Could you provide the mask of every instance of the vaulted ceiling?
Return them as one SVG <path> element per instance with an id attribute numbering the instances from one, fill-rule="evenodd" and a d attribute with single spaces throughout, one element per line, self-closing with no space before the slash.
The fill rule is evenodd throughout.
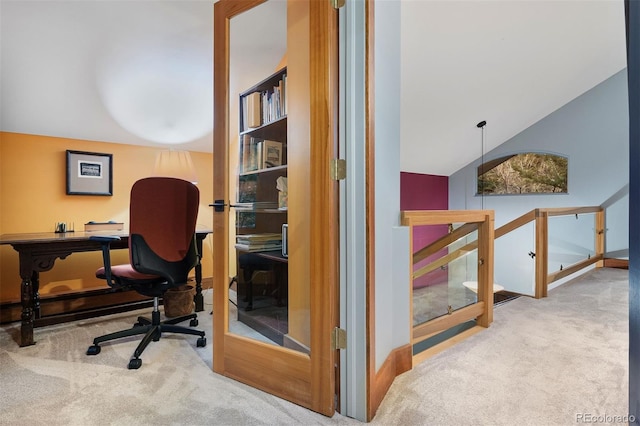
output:
<path id="1" fill-rule="evenodd" d="M 536 0 L 532 1 L 520 0 L 474 1 L 404 1 L 401 13 L 402 26 L 401 161 L 403 171 L 449 175 L 482 155 L 481 131 L 475 125 L 481 121 L 486 120 L 484 152 L 496 147 L 599 83 L 626 67 L 624 8 L 623 2 L 616 0 Z"/>
<path id="2" fill-rule="evenodd" d="M 195 151 L 212 152 L 213 112 L 212 77 L 213 1 L 0 0 L 0 129 L 7 131 L 151 146 L 178 146 Z M 624 7 L 622 0 L 533 0 L 470 0 L 466 1 L 408 0 L 402 2 L 401 51 L 401 170 L 447 176 L 482 155 L 481 136 L 475 124 L 486 119 L 484 151 L 495 147 L 625 67 Z"/>

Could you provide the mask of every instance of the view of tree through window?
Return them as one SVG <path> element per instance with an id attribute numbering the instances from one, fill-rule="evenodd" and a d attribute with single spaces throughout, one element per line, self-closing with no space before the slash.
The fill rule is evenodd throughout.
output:
<path id="1" fill-rule="evenodd" d="M 551 154 L 529 153 L 522 153 L 499 158 L 485 163 L 478 167 L 478 194 L 519 194 L 542 193 L 567 193 L 568 158 Z"/>

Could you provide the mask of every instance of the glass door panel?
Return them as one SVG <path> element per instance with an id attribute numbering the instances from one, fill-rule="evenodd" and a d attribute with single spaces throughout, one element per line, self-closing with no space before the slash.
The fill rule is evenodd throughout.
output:
<path id="1" fill-rule="evenodd" d="M 287 2 L 271 0 L 232 18 L 229 27 L 229 67 L 230 71 L 229 122 L 228 132 L 230 170 L 232 174 L 230 193 L 235 213 L 229 217 L 236 226 L 231 226 L 229 236 L 230 258 L 230 271 L 236 271 L 229 288 L 229 327 L 234 333 L 274 345 L 292 347 L 308 353 L 308 347 L 292 344 L 289 338 L 289 305 L 288 254 L 282 245 L 283 230 L 287 230 L 288 214 L 287 181 L 288 164 L 287 147 L 287 70 L 286 66 L 287 46 Z"/>
<path id="2" fill-rule="evenodd" d="M 327 144 L 335 146 L 336 141 L 326 137 L 326 131 L 337 125 L 324 109 L 332 99 L 333 79 L 338 77 L 333 68 L 334 39 L 327 34 L 336 28 L 336 13 L 329 3 L 271 0 L 221 0 L 214 4 L 214 207 L 214 371 L 327 415 L 332 415 L 335 408 L 336 351 L 331 348 L 330 334 L 337 323 L 337 220 L 337 185 L 323 171 L 333 155 Z M 312 73 L 314 81 L 328 84 L 309 85 Z"/>

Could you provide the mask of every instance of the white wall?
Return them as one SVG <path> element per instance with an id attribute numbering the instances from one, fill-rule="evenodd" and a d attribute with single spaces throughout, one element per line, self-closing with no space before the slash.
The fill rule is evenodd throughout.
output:
<path id="1" fill-rule="evenodd" d="M 552 194 L 485 196 L 484 200 L 476 194 L 476 168 L 482 163 L 480 158 L 450 176 L 449 185 L 450 209 L 475 209 L 482 208 L 495 210 L 495 228 L 535 208 L 555 207 L 590 206 L 602 205 L 606 207 L 606 251 L 612 257 L 628 257 L 628 116 L 627 77 L 626 68 L 483 156 L 485 162 L 505 155 L 527 151 L 554 153 L 568 157 L 569 164 L 568 179 L 568 194 Z M 507 284 L 514 271 L 531 261 L 525 249 L 514 240 L 511 244 L 503 244 L 503 249 L 496 244 L 496 282 Z M 516 252 L 522 252 L 513 263 L 501 261 L 501 250 Z M 487 123 L 485 141 L 491 136 L 491 123 Z M 568 240 L 576 239 L 569 235 L 565 235 Z M 481 138 L 480 130 L 478 136 L 479 145 Z"/>

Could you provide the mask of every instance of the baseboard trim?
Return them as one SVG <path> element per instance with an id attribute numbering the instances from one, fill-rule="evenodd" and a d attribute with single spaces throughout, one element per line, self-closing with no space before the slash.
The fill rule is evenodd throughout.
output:
<path id="1" fill-rule="evenodd" d="M 371 378 L 369 390 L 369 397 L 367 413 L 367 421 L 371 421 L 375 415 L 378 409 L 394 380 L 397 376 L 412 369 L 412 348 L 410 344 L 392 350 L 377 373 L 371 374 Z"/>
<path id="2" fill-rule="evenodd" d="M 606 267 L 610 268 L 629 269 L 629 261 L 630 260 L 626 259 L 605 258 L 603 261 L 603 266 Z"/>

